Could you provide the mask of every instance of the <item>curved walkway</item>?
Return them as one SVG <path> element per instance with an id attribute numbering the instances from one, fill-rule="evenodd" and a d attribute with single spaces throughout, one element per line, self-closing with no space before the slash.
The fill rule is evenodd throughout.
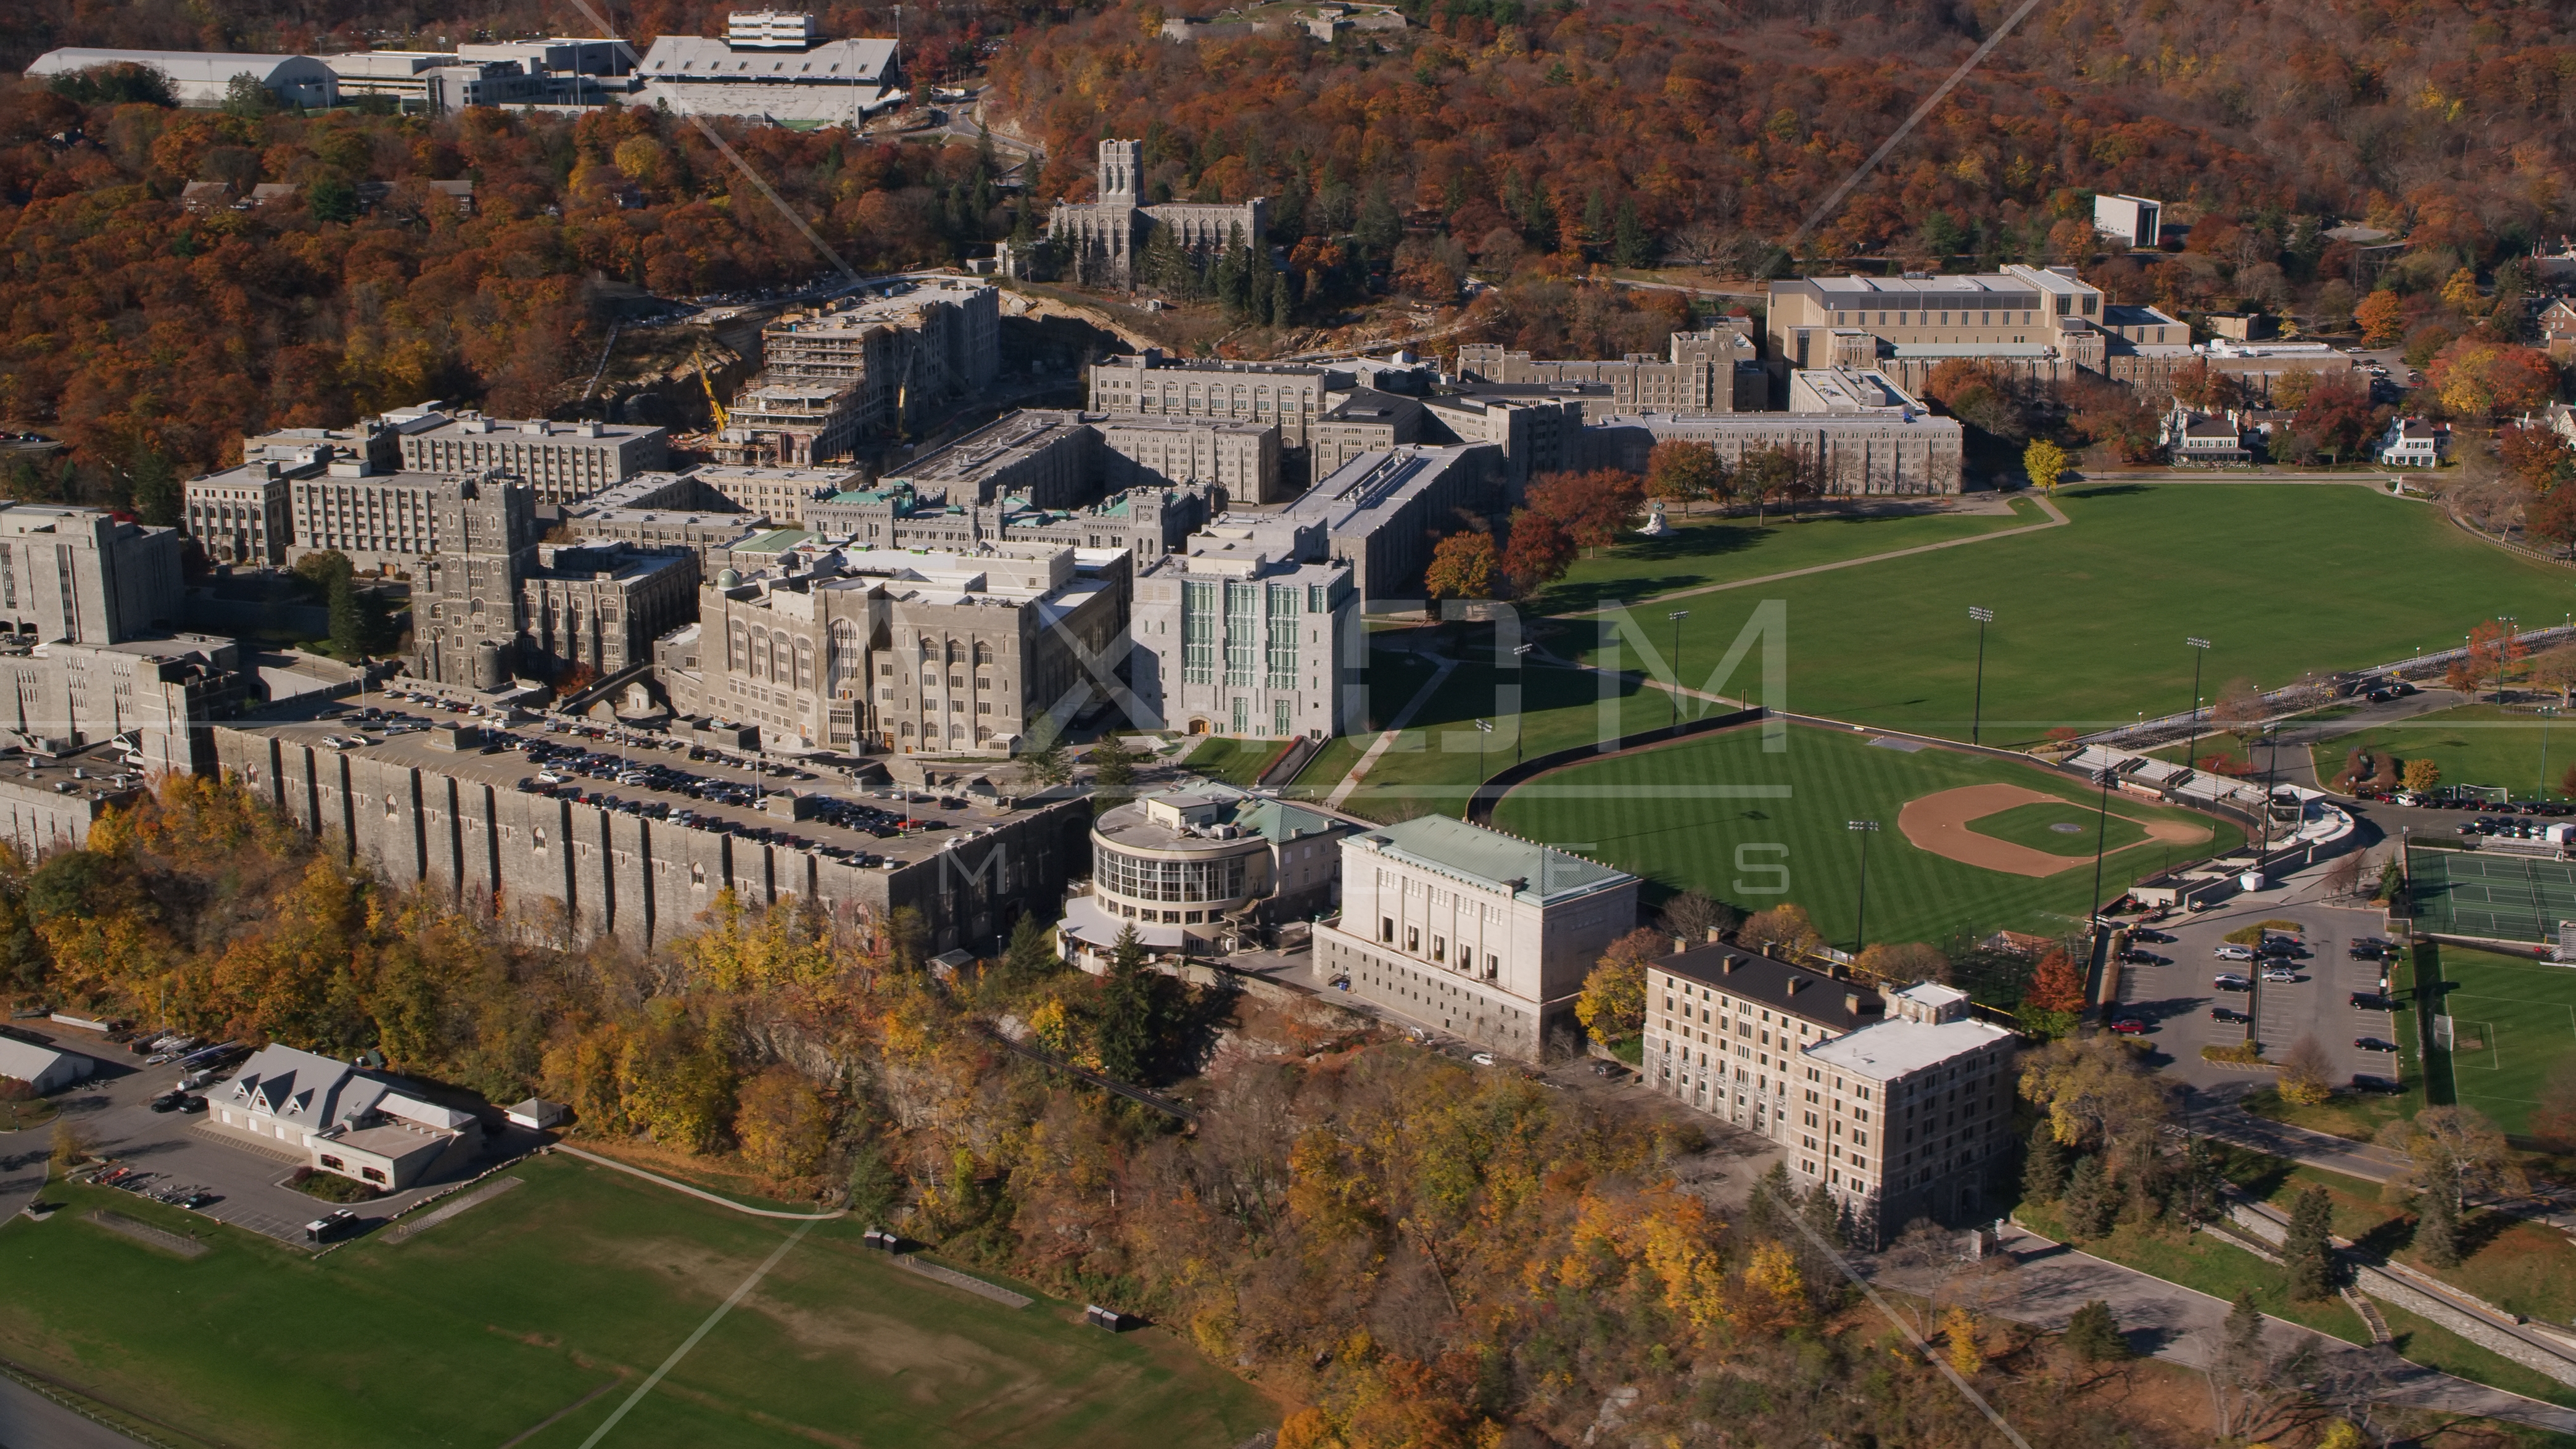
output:
<path id="1" fill-rule="evenodd" d="M 839 1219 L 848 1216 L 847 1208 L 823 1213 L 803 1213 L 755 1208 L 741 1204 L 681 1181 L 558 1142 L 553 1149 L 581 1159 L 644 1179 L 745 1215 L 794 1221 L 811 1222 Z"/>
<path id="2" fill-rule="evenodd" d="M 1715 584 L 1702 585 L 1651 595 L 1605 607 L 1548 615 L 1555 618 L 1585 618 L 1685 598 L 1765 584 L 2024 535 L 2065 526 L 2070 521 L 2050 497 L 2031 494 L 2031 499 L 2047 516 L 2047 520 L 2001 530 Z"/>

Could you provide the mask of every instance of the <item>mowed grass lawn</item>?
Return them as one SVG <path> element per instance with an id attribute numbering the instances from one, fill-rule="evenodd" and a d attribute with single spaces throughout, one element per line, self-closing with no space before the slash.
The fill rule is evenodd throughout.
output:
<path id="1" fill-rule="evenodd" d="M 1658 538 L 1627 537 L 1596 556 L 1578 559 L 1564 577 L 1525 607 L 1537 612 L 1557 613 L 1601 607 L 1608 603 L 1806 568 L 1992 533 L 2047 521 L 2035 503 L 2025 498 L 2012 500 L 2009 514 L 1936 510 L 1813 514 L 1796 521 L 1774 511 L 1759 525 L 1752 516 L 1666 514 L 1673 530 Z"/>
<path id="2" fill-rule="evenodd" d="M 608 1385 L 615 1387 L 525 1441 L 525 1449 L 579 1446 L 798 1226 L 736 1214 L 577 1160 L 554 1156 L 511 1169 L 527 1183 L 399 1245 L 365 1240 L 318 1259 L 116 1192 L 56 1188 L 73 1210 L 0 1228 L 0 1352 L 104 1399 L 225 1443 L 286 1448 L 501 1445 Z M 1115 1336 L 1081 1325 L 1077 1307 L 1044 1299 L 1017 1311 L 894 1269 L 861 1246 L 864 1224 L 842 1219 L 817 1225 L 615 1428 L 614 1446 L 1015 1445 L 1226 1449 L 1277 1420 L 1253 1390 L 1154 1330 Z M 83 1220 L 94 1204 L 209 1237 L 214 1251 L 183 1261 Z"/>
<path id="3" fill-rule="evenodd" d="M 2490 549 L 2448 527 L 2434 508 L 2354 487 L 2135 483 L 2070 490 L 2060 498 L 2069 526 L 1681 601 L 1683 676 L 1702 686 L 1764 599 L 1786 602 L 1788 708 L 1959 739 L 1970 733 L 1978 641 L 1969 606 L 1993 608 L 1984 673 L 1984 743 L 2033 743 L 2053 727 L 2101 728 L 2189 707 L 2195 653 L 2185 636 L 2212 639 L 2201 687 L 2210 698 L 2239 677 L 2270 688 L 2306 674 L 2367 666 L 2458 638 L 2479 620 L 2506 613 L 2538 621 L 2576 605 L 2576 587 L 2565 572 Z M 1665 607 L 1640 604 L 1614 652 L 1623 669 L 1672 649 Z M 1558 651 L 1590 648 L 1601 626 L 1590 618 L 1559 621 Z M 1758 653 L 1719 692 L 1744 697 L 1758 692 Z"/>
<path id="4" fill-rule="evenodd" d="M 1847 822 L 1874 818 L 1882 828 L 1869 838 L 1867 927 L 1870 940 L 1941 942 L 1962 929 L 1982 935 L 2002 927 L 2056 935 L 2084 916 L 2094 880 L 2089 850 L 2049 877 L 2026 877 L 1972 866 L 1916 848 L 1898 830 L 1899 811 L 1910 800 L 1958 787 L 2001 782 L 2059 795 L 2090 829 L 2097 792 L 2042 767 L 1932 746 L 1910 752 L 1872 745 L 1863 733 L 1800 726 L 1787 729 L 1785 751 L 1765 752 L 1761 727 L 1751 726 L 1551 773 L 1505 796 L 1496 815 L 1501 828 L 1636 871 L 1668 891 L 1694 887 L 1748 910 L 1792 901 L 1806 908 L 1830 943 L 1850 946 L 1857 922 L 1861 840 Z M 2112 794 L 2109 809 L 2118 821 L 2180 820 L 2211 831 L 2209 843 L 2188 848 L 2147 841 L 2109 855 L 2102 874 L 2105 899 L 2169 862 L 2238 848 L 2243 834 L 2227 822 Z"/>
<path id="5" fill-rule="evenodd" d="M 2545 784 L 2547 796 L 2563 796 L 2560 784 L 2571 766 L 2576 766 L 2576 718 L 2546 725 L 2529 710 L 2507 710 L 2491 705 L 2466 705 L 2345 734 L 2311 747 L 2319 782 L 2330 781 L 2342 773 L 2353 748 L 2402 760 L 2430 759 L 2440 768 L 2442 784 L 2502 786 L 2516 800 L 2534 799 Z"/>
<path id="6" fill-rule="evenodd" d="M 2510 1134 L 2522 1134 L 2549 1078 L 2576 1055 L 2576 970 L 2446 944 L 2418 953 L 2419 972 L 2428 958 L 2438 966 L 2438 982 L 2426 971 L 2418 990 L 2435 995 L 2432 1011 L 2453 1017 L 2456 1043 L 2448 1052 L 2428 1041 L 2426 1071 L 2437 1099 L 2446 1087 L 2454 1101 L 2487 1114 Z"/>
<path id="7" fill-rule="evenodd" d="M 2114 812 L 2103 812 L 2094 804 L 2060 803 L 2029 803 L 1971 820 L 1965 828 L 1982 835 L 2061 856 L 2090 858 L 2098 848 L 2107 851 L 2121 851 L 2148 838 L 2143 826 Z"/>

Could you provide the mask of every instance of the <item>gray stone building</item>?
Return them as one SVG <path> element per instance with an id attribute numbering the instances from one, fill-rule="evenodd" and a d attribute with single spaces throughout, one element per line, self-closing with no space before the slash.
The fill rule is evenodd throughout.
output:
<path id="1" fill-rule="evenodd" d="M 1106 488 L 1114 492 L 1192 484 L 1214 484 L 1230 499 L 1257 504 L 1277 501 L 1282 495 L 1280 431 L 1275 424 L 1196 419 L 1127 416 L 1091 420 L 1103 442 L 1102 466 Z"/>
<path id="2" fill-rule="evenodd" d="M 658 673 L 675 712 L 758 725 L 765 741 L 787 748 L 1010 755 L 1035 732 L 1051 731 L 1092 698 L 1117 660 L 1112 646 L 1126 619 L 1129 579 L 1126 556 L 1054 546 L 1004 544 L 969 553 L 930 553 L 896 548 L 831 550 L 746 577 L 727 570 L 699 590 L 697 621 L 657 644 Z"/>
<path id="3" fill-rule="evenodd" d="M 290 486 L 294 477 L 319 474 L 328 466 L 328 445 L 317 447 L 301 462 L 261 458 L 238 467 L 190 479 L 183 487 L 183 531 L 198 542 L 213 563 L 265 567 L 283 566 L 293 541 Z"/>
<path id="4" fill-rule="evenodd" d="M 1274 424 L 1280 428 L 1283 448 L 1301 452 L 1308 446 L 1310 430 L 1331 406 L 1328 394 L 1349 390 L 1357 384 L 1354 372 L 1305 364 L 1277 364 L 1169 358 L 1155 348 L 1140 353 L 1110 357 L 1094 364 L 1089 373 L 1089 411 L 1099 414 L 1213 419 Z"/>
<path id="5" fill-rule="evenodd" d="M 624 543 L 641 552 L 653 553 L 686 550 L 697 555 L 706 569 L 723 566 L 716 561 L 750 538 L 771 530 L 771 521 L 763 514 L 723 511 L 683 512 L 648 508 L 587 509 L 567 515 L 563 528 L 577 541 L 608 544 Z"/>
<path id="6" fill-rule="evenodd" d="M 1224 508 L 1225 490 L 1207 485 L 1132 488 L 1093 504 L 1064 509 L 1036 508 L 1014 498 L 970 506 L 948 504 L 945 493 L 918 494 L 909 483 L 899 482 L 848 492 L 808 506 L 807 522 L 815 533 L 865 546 L 960 551 L 997 543 L 1047 543 L 1092 550 L 1126 550 L 1140 567 L 1174 548 Z"/>
<path id="7" fill-rule="evenodd" d="M 1425 404 L 1420 400 L 1371 388 L 1358 388 L 1336 395 L 1334 403 L 1311 428 L 1310 463 L 1317 477 L 1328 475 L 1361 455 L 1425 441 Z"/>
<path id="8" fill-rule="evenodd" d="M 1135 727 L 1243 737 L 1325 739 L 1363 726 L 1356 706 L 1367 654 L 1353 565 L 1317 557 L 1321 529 L 1291 523 L 1236 525 L 1225 519 L 1141 571 L 1136 581 L 1127 661 Z"/>
<path id="9" fill-rule="evenodd" d="M 1584 404 L 1580 399 L 1476 391 L 1440 394 L 1422 399 L 1426 434 L 1439 443 L 1491 445 L 1499 451 L 1507 500 L 1517 504 L 1533 477 L 1580 468 Z"/>
<path id="10" fill-rule="evenodd" d="M 929 950 L 994 950 L 1020 913 L 1054 918 L 1067 880 L 1088 863 L 1089 801 L 1048 797 L 1016 807 L 953 813 L 945 828 L 887 841 L 798 815 L 801 798 L 787 791 L 769 797 L 766 810 L 716 805 L 639 786 L 618 789 L 631 809 L 612 809 L 534 792 L 533 767 L 515 754 L 440 748 L 435 735 L 402 737 L 351 752 L 322 745 L 328 725 L 289 723 L 214 729 L 221 772 L 398 885 L 424 884 L 469 907 L 495 911 L 528 936 L 564 945 L 610 935 L 644 950 L 701 927 L 701 918 L 724 889 L 753 909 L 792 899 L 809 903 L 837 922 L 860 926 L 907 907 L 921 914 Z M 780 844 L 748 832 L 785 825 L 810 844 Z"/>
<path id="11" fill-rule="evenodd" d="M 989 282 L 923 272 L 877 279 L 855 294 L 822 308 L 789 312 L 762 330 L 762 370 L 736 396 L 716 451 L 726 461 L 754 465 L 808 466 L 844 456 L 868 431 L 918 428 L 937 410 L 989 388 L 999 368 L 999 292 Z"/>
<path id="12" fill-rule="evenodd" d="M 651 641 L 694 616 L 699 554 L 685 549 L 647 552 L 621 541 L 579 546 L 538 544 L 529 490 L 520 485 L 488 481 L 463 486 L 439 501 L 438 530 L 445 546 L 427 561 L 414 596 L 415 673 L 425 679 L 491 690 L 523 674 L 549 679 L 578 666 L 604 679 L 651 660 Z"/>
<path id="13" fill-rule="evenodd" d="M 860 485 L 865 476 L 857 470 L 838 467 L 759 467 L 712 464 L 699 467 L 687 475 L 700 486 L 710 504 L 764 516 L 783 526 L 801 526 L 805 509 L 811 502 Z"/>
<path id="14" fill-rule="evenodd" d="M 1296 501 L 1275 513 L 1227 517 L 1219 522 L 1307 530 L 1322 538 L 1323 556 L 1350 563 L 1353 585 L 1365 608 L 1412 597 L 1439 535 L 1460 526 L 1460 510 L 1476 501 L 1476 491 L 1502 475 L 1501 451 L 1489 444 L 1432 447 L 1415 445 L 1361 454 L 1327 476 Z"/>
<path id="15" fill-rule="evenodd" d="M 1724 327 L 1671 333 L 1668 358 L 1638 352 L 1616 360 L 1548 360 L 1488 343 L 1460 346 L 1455 364 L 1461 380 L 1509 385 L 1595 383 L 1606 386 L 1615 407 L 1622 412 L 1651 411 L 1670 414 L 1718 413 L 1757 410 L 1767 405 L 1759 352 L 1751 338 L 1736 328 Z"/>
<path id="16" fill-rule="evenodd" d="M 2105 372 L 2109 349 L 2104 294 L 2066 268 L 2012 264 L 1993 274 L 1809 277 L 1775 280 L 1769 284 L 1765 356 L 1775 390 L 1784 390 L 1794 369 L 1834 367 L 1883 371 L 1900 386 L 1919 393 L 1938 364 L 1956 358 L 1972 360 L 2004 377 L 2037 383 L 2071 379 L 2078 371 Z"/>
<path id="17" fill-rule="evenodd" d="M 908 485 L 919 495 L 938 493 L 958 503 L 988 504 L 1016 497 L 1041 508 L 1062 508 L 1096 496 L 1100 476 L 1100 433 L 1074 411 L 1015 410 L 937 450 L 885 471 L 879 486 Z"/>
<path id="18" fill-rule="evenodd" d="M 667 454 L 667 431 L 662 428 L 609 423 L 490 419 L 469 411 L 449 412 L 435 403 L 384 414 L 384 421 L 396 436 L 402 469 L 415 473 L 506 473 L 528 483 L 541 503 L 564 503 L 588 498 L 642 472 L 663 467 Z"/>
<path id="19" fill-rule="evenodd" d="M 1338 902 L 1339 840 L 1357 827 L 1338 817 L 1213 781 L 1138 799 L 1109 809 L 1093 823 L 1091 890 L 1066 902 L 1057 937 L 1065 955 L 1095 973 L 1109 969 L 1120 933 L 1132 928 L 1148 949 L 1214 952 L 1247 928 L 1305 919 L 1329 912 Z"/>
<path id="20" fill-rule="evenodd" d="M 1098 143 L 1097 200 L 1086 203 L 1057 202 L 1049 221 L 1049 236 L 1067 255 L 1066 271 L 1085 284 L 1129 288 L 1136 286 L 1139 258 L 1159 233 L 1195 260 L 1202 260 L 1232 245 L 1266 246 L 1267 198 L 1231 204 L 1143 202 L 1142 142 L 1112 139 Z"/>
<path id="21" fill-rule="evenodd" d="M 22 643 L 64 642 L 110 644 L 167 630 L 178 622 L 183 589 L 178 529 L 145 527 L 92 508 L 0 501 L 0 623 Z"/>
<path id="22" fill-rule="evenodd" d="M 84 845 L 89 829 L 108 811 L 129 808 L 147 791 L 146 767 L 128 764 L 124 753 L 111 746 L 59 758 L 28 756 L 0 776 L 0 838 L 31 862 Z"/>
<path id="23" fill-rule="evenodd" d="M 62 755 L 109 743 L 122 765 L 142 771 L 193 773 L 211 764 L 209 725 L 240 706 L 245 684 L 239 647 L 230 639 L 198 635 L 164 635 L 103 644 L 66 641 L 0 643 L 0 732 L 32 755 Z"/>
<path id="24" fill-rule="evenodd" d="M 1821 492 L 1834 495 L 1955 494 L 1961 490 L 1965 431 L 1955 419 L 1934 416 L 1883 373 L 1836 369 L 1806 369 L 1792 375 L 1788 412 L 1679 416 L 1608 417 L 1583 430 L 1589 464 L 1643 472 L 1654 444 L 1668 440 L 1699 442 L 1711 446 L 1729 469 L 1740 467 L 1746 455 L 1768 450 L 1787 450 L 1818 464 Z"/>

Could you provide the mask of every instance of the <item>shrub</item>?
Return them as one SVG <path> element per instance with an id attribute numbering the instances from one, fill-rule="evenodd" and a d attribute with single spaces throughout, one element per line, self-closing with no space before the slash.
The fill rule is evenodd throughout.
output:
<path id="1" fill-rule="evenodd" d="M 2201 1055 L 2205 1060 L 2246 1064 L 2257 1064 L 2263 1060 L 2259 1042 L 2249 1040 L 2235 1045 L 2204 1045 L 2201 1049 Z"/>
<path id="2" fill-rule="evenodd" d="M 20 1102 L 32 1100 L 39 1095 L 31 1083 L 15 1077 L 0 1075 L 0 1102 Z"/>

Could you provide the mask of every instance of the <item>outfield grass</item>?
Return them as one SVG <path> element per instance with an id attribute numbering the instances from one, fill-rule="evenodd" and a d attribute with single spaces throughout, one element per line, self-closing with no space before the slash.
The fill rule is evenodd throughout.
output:
<path id="1" fill-rule="evenodd" d="M 2420 953 L 2437 964 L 2438 978 L 2423 985 L 2438 1003 L 2433 1010 L 2451 1015 L 2455 1024 L 2455 1049 L 2428 1048 L 2428 1069 L 2434 1092 L 2487 1114 L 2509 1134 L 2523 1134 L 2547 1080 L 2576 1056 L 2576 969 L 2443 944 Z"/>
<path id="2" fill-rule="evenodd" d="M 570 1158 L 554 1157 L 513 1168 L 527 1183 L 399 1245 L 365 1240 L 319 1259 L 115 1192 L 58 1188 L 73 1211 L 0 1227 L 0 1354 L 227 1443 L 281 1447 L 500 1445 L 608 1385 L 615 1387 L 527 1440 L 524 1449 L 573 1449 L 794 1231 L 795 1225 L 741 1216 Z M 616 1427 L 616 1446 L 785 1446 L 821 1443 L 1197 1446 L 1226 1449 L 1276 1419 L 1258 1395 L 1156 1330 L 1114 1337 L 1079 1324 L 1077 1308 L 1044 1300 L 1016 1311 L 895 1270 L 860 1245 L 864 1223 L 819 1224 Z M 185 1262 L 105 1231 L 80 1216 L 93 1203 L 210 1237 L 214 1251 Z"/>
<path id="3" fill-rule="evenodd" d="M 1428 813 L 1461 814 L 1477 782 L 1514 764 L 1516 750 L 1529 757 L 1664 727 L 1673 719 L 1672 695 L 1627 681 L 1586 671 L 1536 666 L 1502 670 L 1477 657 L 1454 669 L 1344 802 L 1344 808 L 1371 819 L 1393 822 Z M 1475 728 L 1480 718 L 1496 726 L 1490 733 Z"/>
<path id="4" fill-rule="evenodd" d="M 1857 923 L 1860 845 L 1848 821 L 1874 818 L 1882 828 L 1869 838 L 1867 925 L 1871 941 L 1941 941 L 1964 929 L 1983 935 L 2001 926 L 2055 935 L 2083 917 L 2094 882 L 2089 856 L 2047 877 L 2023 877 L 1965 864 L 1912 847 L 1896 826 L 1900 809 L 1910 799 L 1961 786 L 2002 781 L 2061 796 L 2089 815 L 2099 796 L 2072 779 L 2033 765 L 1930 746 L 1913 752 L 1874 746 L 1861 733 L 1791 726 L 1782 753 L 1765 752 L 1760 727 L 1747 727 L 1552 773 L 1513 792 L 1498 807 L 1498 825 L 1637 872 L 1669 890 L 1693 887 L 1752 910 L 1791 901 L 1805 907 L 1830 943 L 1849 946 Z M 2107 899 L 2169 862 L 2236 848 L 2244 837 L 2228 822 L 2112 795 L 2109 810 L 2121 820 L 2183 820 L 2213 832 L 2209 844 L 2188 848 L 2142 843 L 2106 859 L 2102 894 Z"/>
<path id="5" fill-rule="evenodd" d="M 1640 600 L 1658 594 L 1813 567 L 2006 530 L 2046 520 L 2029 499 L 2015 499 L 2009 515 L 1938 511 L 1810 516 L 1797 522 L 1775 513 L 1758 525 L 1752 517 L 1666 514 L 1673 531 L 1655 539 L 1632 536 L 1595 557 L 1578 559 L 1563 578 L 1532 602 L 1535 611 L 1553 613 L 1597 608 L 1616 600 Z"/>
<path id="6" fill-rule="evenodd" d="M 2374 755 L 2391 754 L 2401 760 L 2430 759 L 2439 767 L 2442 784 L 2500 786 L 2516 800 L 2561 796 L 2560 781 L 2576 763 L 2576 729 L 2547 725 L 2526 709 L 2509 711 L 2493 705 L 2468 705 L 2371 727 L 2322 742 L 2311 748 L 2319 782 L 2331 781 L 2343 772 L 2350 751 L 2357 747 Z M 2544 760 L 2544 734 L 2549 750 Z"/>
<path id="7" fill-rule="evenodd" d="M 1254 785 L 1264 767 L 1281 752 L 1286 742 L 1276 738 L 1253 738 L 1205 737 L 1180 764 L 1184 769 L 1247 789 Z"/>
<path id="8" fill-rule="evenodd" d="M 2091 858 L 2098 845 L 2110 851 L 2123 850 L 2148 838 L 2143 827 L 2117 813 L 2069 801 L 2062 803 L 2027 803 L 1969 821 L 1966 828 L 1975 833 L 2060 856 Z M 2073 826 L 2071 830 L 2055 829 L 2059 825 Z"/>
<path id="9" fill-rule="evenodd" d="M 1805 712 L 1963 738 L 1969 733 L 1979 634 L 1967 608 L 1993 608 L 1983 675 L 1985 743 L 2035 742 L 2053 726 L 2104 727 L 2189 707 L 2195 655 L 2184 636 L 2211 638 L 2201 690 L 2212 698 L 2235 678 L 2273 687 L 2304 674 L 2373 665 L 2457 638 L 2479 620 L 2506 613 L 2532 620 L 2563 612 L 2570 596 L 2564 572 L 2489 548 L 2447 527 L 2436 509 L 2357 488 L 2137 483 L 2071 490 L 2060 497 L 2071 526 L 1690 600 L 1682 631 L 1683 674 L 1698 688 L 1766 598 L 1787 604 L 1789 706 Z M 1661 658 L 1673 637 L 1661 609 L 1640 609 L 1616 662 L 1637 668 L 1641 644 Z M 1559 651 L 1589 647 L 1600 627 L 1592 620 L 1563 620 Z M 1760 674 L 1748 663 L 1721 693 L 1752 693 Z"/>

